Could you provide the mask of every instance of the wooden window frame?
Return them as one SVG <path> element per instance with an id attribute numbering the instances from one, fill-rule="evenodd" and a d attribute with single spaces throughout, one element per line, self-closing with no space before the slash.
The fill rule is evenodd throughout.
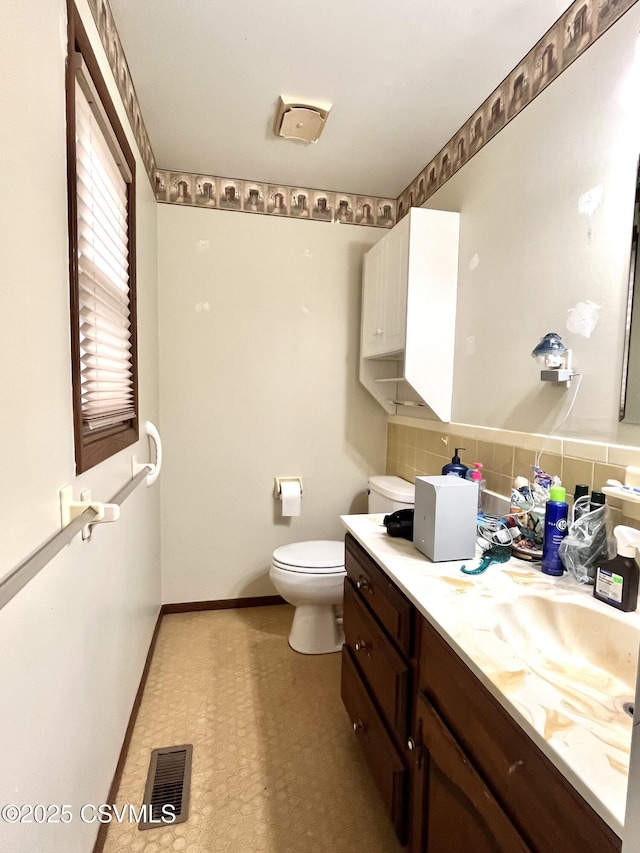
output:
<path id="1" fill-rule="evenodd" d="M 78 12 L 72 0 L 68 0 L 68 46 L 66 68 L 67 173 L 68 179 L 68 213 L 72 381 L 73 411 L 76 475 L 84 472 L 138 441 L 139 429 L 137 353 L 136 268 L 136 166 L 134 157 Z M 129 422 L 99 430 L 94 434 L 85 434 L 83 430 L 81 388 L 77 215 L 76 133 L 75 87 L 76 83 L 75 52 L 80 53 L 91 76 L 111 126 L 121 148 L 133 179 L 127 185 L 127 213 L 129 264 L 129 301 L 130 315 L 134 418 Z"/>

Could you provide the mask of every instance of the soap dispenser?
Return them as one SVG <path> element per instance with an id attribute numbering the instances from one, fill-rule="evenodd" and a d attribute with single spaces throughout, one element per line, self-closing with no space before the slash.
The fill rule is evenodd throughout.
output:
<path id="1" fill-rule="evenodd" d="M 464 446 L 459 448 L 455 448 L 455 452 L 450 463 L 447 463 L 442 469 L 442 475 L 454 475 L 464 479 L 466 476 L 468 471 L 468 467 L 461 463 L 459 455 L 459 450 L 465 450 Z"/>
<path id="2" fill-rule="evenodd" d="M 634 528 L 623 526 L 615 526 L 614 533 L 617 544 L 617 555 L 613 559 L 597 564 L 595 570 L 595 580 L 593 594 L 595 598 L 624 612 L 634 611 L 637 607 L 640 572 L 638 561 L 637 550 L 640 546 L 640 531 Z"/>

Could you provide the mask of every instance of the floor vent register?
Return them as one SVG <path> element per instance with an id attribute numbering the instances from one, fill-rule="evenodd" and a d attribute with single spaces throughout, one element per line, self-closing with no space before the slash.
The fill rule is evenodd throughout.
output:
<path id="1" fill-rule="evenodd" d="M 156 749 L 152 751 L 143 802 L 143 818 L 138 825 L 140 831 L 184 822 L 188 819 L 193 746 L 189 744 Z"/>

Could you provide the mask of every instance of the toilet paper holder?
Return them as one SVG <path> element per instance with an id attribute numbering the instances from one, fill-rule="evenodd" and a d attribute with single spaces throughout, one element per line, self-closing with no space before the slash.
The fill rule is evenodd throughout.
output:
<path id="1" fill-rule="evenodd" d="M 294 482 L 298 484 L 300 489 L 300 495 L 302 496 L 303 492 L 302 477 L 275 477 L 275 485 L 274 494 L 277 499 L 282 499 L 282 483 L 289 482 Z"/>

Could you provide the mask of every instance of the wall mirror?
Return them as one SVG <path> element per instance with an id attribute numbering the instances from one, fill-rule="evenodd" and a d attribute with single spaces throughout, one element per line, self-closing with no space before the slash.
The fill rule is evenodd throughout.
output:
<path id="1" fill-rule="evenodd" d="M 640 424 L 640 253 L 638 249 L 638 235 L 640 220 L 640 164 L 639 166 L 636 181 L 629 281 L 625 335 L 619 420 L 625 423 Z"/>

